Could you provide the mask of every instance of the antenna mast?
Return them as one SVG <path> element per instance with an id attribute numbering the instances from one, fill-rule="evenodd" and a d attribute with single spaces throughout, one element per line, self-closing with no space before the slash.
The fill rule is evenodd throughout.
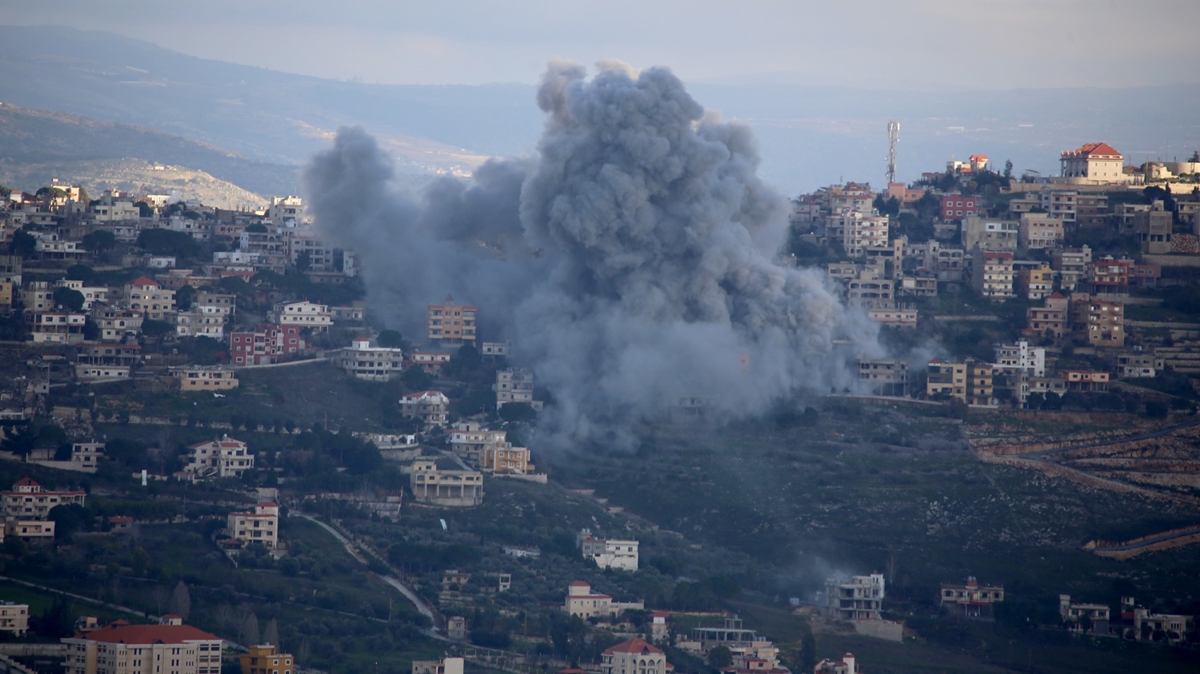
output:
<path id="1" fill-rule="evenodd" d="M 895 182 L 896 166 L 896 148 L 899 141 L 899 133 L 900 127 L 899 122 L 893 120 L 889 120 L 888 125 L 888 131 L 889 145 L 887 161 L 887 182 L 890 184 Z"/>

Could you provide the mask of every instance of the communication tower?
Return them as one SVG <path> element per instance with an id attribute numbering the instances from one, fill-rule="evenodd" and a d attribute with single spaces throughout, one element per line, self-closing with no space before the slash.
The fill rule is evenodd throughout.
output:
<path id="1" fill-rule="evenodd" d="M 888 184 L 895 182 L 896 166 L 896 148 L 899 141 L 899 133 L 900 127 L 899 122 L 889 119 L 888 126 L 889 145 L 887 161 L 887 180 Z"/>

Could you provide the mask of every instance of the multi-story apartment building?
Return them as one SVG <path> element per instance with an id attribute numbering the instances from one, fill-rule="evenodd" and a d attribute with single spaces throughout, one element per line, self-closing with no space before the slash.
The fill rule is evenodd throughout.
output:
<path id="1" fill-rule="evenodd" d="M 1063 222 L 1057 218 L 1045 213 L 1028 213 L 1021 216 L 1018 227 L 1018 244 L 1020 249 L 1029 250 L 1051 249 L 1059 246 L 1064 238 Z"/>
<path id="2" fill-rule="evenodd" d="M 847 255 L 853 258 L 857 258 L 865 256 L 868 249 L 887 247 L 889 238 L 889 220 L 888 216 L 872 215 L 866 215 L 858 211 L 852 211 L 842 216 L 842 234 L 841 241 Z"/>
<path id="3" fill-rule="evenodd" d="M 1092 631 L 1098 634 L 1107 634 L 1111 613 L 1110 609 L 1107 605 L 1081 602 L 1072 602 L 1070 595 L 1059 594 L 1059 610 L 1062 621 L 1071 625 L 1073 629 L 1077 630 L 1081 629 L 1081 623 L 1086 619 L 1092 624 Z"/>
<path id="4" fill-rule="evenodd" d="M 450 470 L 438 469 L 436 461 L 429 459 L 414 460 L 410 477 L 410 487 L 416 501 L 436 505 L 458 507 L 470 507 L 480 505 L 484 497 L 482 473 L 476 471 Z"/>
<path id="5" fill-rule="evenodd" d="M 1065 369 L 1059 371 L 1058 376 L 1063 382 L 1067 391 L 1086 392 L 1103 392 L 1108 391 L 1111 377 L 1110 373 L 1102 371 Z"/>
<path id="6" fill-rule="evenodd" d="M 227 517 L 227 525 L 226 529 L 229 537 L 244 544 L 261 544 L 271 550 L 278 548 L 279 520 L 279 505 L 273 502 L 259 502 L 252 511 L 231 512 Z"/>
<path id="7" fill-rule="evenodd" d="M 402 417 L 421 420 L 427 429 L 446 425 L 449 400 L 442 392 L 434 390 L 427 390 L 405 394 L 399 401 Z"/>
<path id="8" fill-rule="evenodd" d="M 1025 267 L 1020 270 L 1018 276 L 1018 282 L 1019 296 L 1032 301 L 1042 301 L 1054 292 L 1054 271 L 1047 264 L 1042 264 L 1036 267 Z"/>
<path id="9" fill-rule="evenodd" d="M 520 368 L 510 368 L 496 371 L 496 391 L 497 409 L 501 408 L 508 403 L 518 403 L 533 404 L 534 377 L 530 371 Z"/>
<path id="10" fill-rule="evenodd" d="M 0 601 L 0 632 L 7 632 L 18 638 L 23 637 L 28 630 L 29 610 L 28 604 L 21 604 L 5 601 Z"/>
<path id="11" fill-rule="evenodd" d="M 1148 351 L 1139 351 L 1122 353 L 1117 356 L 1117 375 L 1122 378 L 1153 378 L 1165 368 L 1165 360 L 1152 349 Z"/>
<path id="12" fill-rule="evenodd" d="M 1056 248 L 1051 251 L 1051 268 L 1059 273 L 1059 289 L 1066 291 L 1072 291 L 1076 289 L 1078 283 L 1086 278 L 1092 259 L 1092 253 L 1090 248 L 1085 245 L 1080 248 Z"/>
<path id="13" fill-rule="evenodd" d="M 87 319 L 87 314 L 67 311 L 48 311 L 39 313 L 27 313 L 30 335 L 29 340 L 35 343 L 45 343 L 78 344 L 84 340 L 84 331 Z"/>
<path id="14" fill-rule="evenodd" d="M 188 625 L 178 624 L 138 625 L 115 623 L 108 626 L 86 632 L 61 640 L 66 647 L 67 655 L 64 665 L 66 674 L 220 674 L 223 642 L 221 638 Z"/>
<path id="15" fill-rule="evenodd" d="M 1015 221 L 998 220 L 977 216 L 972 216 L 964 221 L 962 231 L 962 239 L 965 249 L 971 251 L 978 249 L 984 251 L 1005 251 L 1012 252 L 1017 250 L 1020 242 L 1020 223 Z"/>
<path id="16" fill-rule="evenodd" d="M 484 428 L 477 422 L 461 421 L 455 423 L 453 427 L 447 432 L 452 453 L 475 463 L 481 463 L 484 450 L 507 447 L 506 431 L 500 430 L 491 430 Z"/>
<path id="17" fill-rule="evenodd" d="M 931 398 L 950 398 L 959 400 L 970 405 L 993 405 L 993 372 L 991 364 L 969 359 L 962 362 L 947 362 L 936 358 L 928 362 L 926 391 L 926 395 Z"/>
<path id="18" fill-rule="evenodd" d="M 635 637 L 604 650 L 601 655 L 600 674 L 667 674 L 668 666 L 665 653 L 660 649 L 639 638 Z"/>
<path id="19" fill-rule="evenodd" d="M 98 466 L 100 461 L 104 456 L 104 443 L 96 442 L 76 442 L 72 444 L 71 461 L 75 464 L 86 470 L 94 469 Z"/>
<path id="20" fill-rule="evenodd" d="M 825 613 L 831 619 L 844 621 L 873 620 L 881 619 L 882 604 L 885 594 L 885 580 L 882 574 L 874 573 L 866 576 L 840 577 L 831 577 L 826 580 Z"/>
<path id="21" fill-rule="evenodd" d="M 523 447 L 516 447 L 506 443 L 502 446 L 485 447 L 480 454 L 479 467 L 485 472 L 520 475 L 528 474 L 534 471 L 536 467 L 531 462 L 530 449 Z"/>
<path id="22" fill-rule="evenodd" d="M 858 359 L 858 380 L 870 387 L 873 394 L 885 396 L 906 396 L 908 392 L 908 362 L 903 360 L 885 359 Z"/>
<path id="23" fill-rule="evenodd" d="M 1074 329 L 1086 337 L 1090 346 L 1106 348 L 1122 348 L 1125 343 L 1124 318 L 1124 302 L 1092 299 L 1087 295 L 1076 294 L 1071 297 L 1071 310 Z"/>
<path id="24" fill-rule="evenodd" d="M 1142 253 L 1151 254 L 1166 254 L 1171 252 L 1171 244 L 1173 233 L 1173 213 L 1166 211 L 1162 200 L 1154 200 L 1149 210 L 1136 212 L 1133 218 L 1134 233 L 1138 236 Z"/>
<path id="25" fill-rule="evenodd" d="M 984 211 L 981 199 L 975 196 L 965 196 L 959 193 L 939 195 L 940 207 L 940 219 L 945 222 L 958 221 L 971 217 L 981 215 Z"/>
<path id="26" fill-rule="evenodd" d="M 246 471 L 254 469 L 254 455 L 249 452 L 247 443 L 226 436 L 207 442 L 196 443 L 189 446 L 192 454 L 191 459 L 185 470 L 199 478 L 216 477 L 222 478 L 239 477 Z"/>
<path id="27" fill-rule="evenodd" d="M 230 339 L 231 350 L 230 363 L 236 366 L 250 366 L 276 363 L 296 356 L 304 352 L 308 346 L 301 332 L 301 327 L 297 325 L 260 324 L 251 332 L 232 332 Z"/>
<path id="28" fill-rule="evenodd" d="M 276 304 L 270 316 L 273 322 L 285 327 L 296 326 L 309 329 L 315 332 L 327 330 L 333 323 L 332 315 L 327 305 L 304 301 Z"/>
<path id="29" fill-rule="evenodd" d="M 992 299 L 1005 299 L 1014 297 L 1014 285 L 1013 256 L 1012 252 L 988 251 L 975 250 L 972 260 L 972 287 L 983 296 Z"/>
<path id="30" fill-rule="evenodd" d="M 1092 292 L 1108 294 L 1127 294 L 1131 283 L 1132 271 L 1136 265 L 1132 259 L 1115 259 L 1111 256 L 1106 256 L 1095 261 L 1091 264 L 1089 279 L 1087 284 Z"/>
<path id="31" fill-rule="evenodd" d="M 442 304 L 427 306 L 427 333 L 429 341 L 445 347 L 460 346 L 464 344 L 476 345 L 476 307 L 469 305 L 456 305 L 450 297 Z"/>
<path id="32" fill-rule="evenodd" d="M 27 477 L 15 483 L 11 490 L 0 492 L 0 499 L 2 499 L 5 519 L 12 520 L 45 520 L 52 509 L 60 505 L 85 505 L 86 492 L 77 490 L 65 491 L 47 491 L 37 482 Z"/>
<path id="33" fill-rule="evenodd" d="M 1055 339 L 1059 339 L 1066 333 L 1069 322 L 1069 301 L 1067 297 L 1056 292 L 1046 298 L 1043 307 L 1032 307 L 1027 311 L 1028 329 L 1034 334 Z"/>
<path id="34" fill-rule="evenodd" d="M 91 315 L 100 332 L 100 342 L 120 342 L 128 340 L 135 340 L 140 333 L 144 315 L 139 311 L 128 309 L 118 309 L 105 304 L 98 304 L 94 307 Z"/>
<path id="35" fill-rule="evenodd" d="M 992 615 L 994 605 L 1004 601 L 1004 589 L 1002 585 L 982 585 L 973 577 L 969 577 L 965 583 L 941 583 L 940 604 L 954 614 L 966 617 L 988 617 Z"/>
<path id="36" fill-rule="evenodd" d="M 570 584 L 564 604 L 564 611 L 571 615 L 586 619 L 594 617 L 615 617 L 621 614 L 626 610 L 641 610 L 645 607 L 642 601 L 628 603 L 614 602 L 612 596 L 606 594 L 594 593 L 588 583 L 581 581 L 575 581 Z"/>
<path id="37" fill-rule="evenodd" d="M 141 276 L 123 285 L 123 300 L 126 307 L 142 312 L 145 318 L 153 320 L 164 320 L 176 311 L 175 291 L 162 288 L 158 282 L 145 276 Z"/>
<path id="38" fill-rule="evenodd" d="M 867 270 L 862 270 L 857 278 L 847 281 L 845 285 L 847 303 L 852 306 L 870 309 L 876 308 L 885 309 L 893 307 L 895 302 L 895 282 L 889 279 L 882 279 L 878 278 Z"/>
<path id="39" fill-rule="evenodd" d="M 269 644 L 249 646 L 248 652 L 239 656 L 242 674 L 294 674 L 295 669 L 294 658 L 291 654 L 277 652 L 276 646 Z"/>
<path id="40" fill-rule="evenodd" d="M 372 347 L 368 338 L 358 337 L 353 339 L 350 347 L 337 351 L 334 357 L 334 363 L 355 378 L 370 381 L 387 381 L 401 375 L 404 370 L 404 354 L 401 348 Z"/>

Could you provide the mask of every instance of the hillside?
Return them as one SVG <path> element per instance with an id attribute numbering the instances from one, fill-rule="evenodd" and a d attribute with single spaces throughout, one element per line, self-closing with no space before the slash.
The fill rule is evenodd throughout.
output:
<path id="1" fill-rule="evenodd" d="M 62 113 L 21 108 L 10 104 L 0 104 L 0 170 L 7 184 L 33 189 L 55 177 L 85 184 L 93 195 L 92 185 L 144 185 L 166 191 L 189 181 L 213 184 L 204 188 L 223 203 L 238 203 L 252 196 L 250 192 L 269 195 L 294 193 L 298 190 L 297 167 L 252 160 L 214 146 L 150 129 Z M 137 163 L 135 159 L 144 163 L 182 167 L 208 175 L 209 179 L 181 174 L 165 178 L 152 174 L 135 177 Z M 247 193 L 237 196 L 233 185 Z M 216 187 L 215 182 L 227 183 L 227 187 Z M 123 162 L 119 170 L 113 162 Z"/>
<path id="2" fill-rule="evenodd" d="M 268 197 L 245 189 L 228 181 L 221 180 L 206 172 L 181 166 L 162 164 L 134 158 L 22 163 L 0 160 L 0 183 L 29 190 L 49 184 L 54 178 L 64 183 L 82 185 L 90 195 L 96 196 L 107 189 L 117 189 L 137 194 L 169 194 L 176 191 L 186 199 L 197 199 L 205 205 L 229 209 L 251 209 L 261 207 L 268 201 Z M 288 193 L 273 191 L 267 194 Z"/>

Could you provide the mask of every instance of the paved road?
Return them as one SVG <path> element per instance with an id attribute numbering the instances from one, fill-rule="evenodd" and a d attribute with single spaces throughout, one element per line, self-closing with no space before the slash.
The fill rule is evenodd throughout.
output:
<path id="1" fill-rule="evenodd" d="M 291 515 L 301 517 L 313 522 L 330 533 L 343 545 L 347 552 L 362 564 L 369 565 L 369 561 L 363 553 L 357 544 L 348 539 L 341 531 L 311 516 L 290 510 Z M 416 607 L 419 612 L 432 620 L 436 620 L 432 608 L 411 589 L 398 579 L 390 575 L 381 576 L 382 580 L 397 590 Z M 435 633 L 430 636 L 437 636 Z"/>
<path id="2" fill-rule="evenodd" d="M 1169 435 L 1177 431 L 1191 427 L 1200 426 L 1200 421 L 1194 421 L 1167 427 L 1151 432 L 1117 438 L 1093 443 L 1078 445 L 1071 445 L 1059 448 L 1016 455 L 1025 458 L 1043 459 L 1056 454 L 1085 449 L 1090 449 L 1162 437 Z"/>
<path id="3" fill-rule="evenodd" d="M 1157 535 L 1137 542 L 1110 546 L 1097 546 L 1094 551 L 1110 552 L 1135 550 L 1166 541 L 1197 534 L 1200 534 L 1200 526 L 1196 526 L 1185 530 Z"/>

